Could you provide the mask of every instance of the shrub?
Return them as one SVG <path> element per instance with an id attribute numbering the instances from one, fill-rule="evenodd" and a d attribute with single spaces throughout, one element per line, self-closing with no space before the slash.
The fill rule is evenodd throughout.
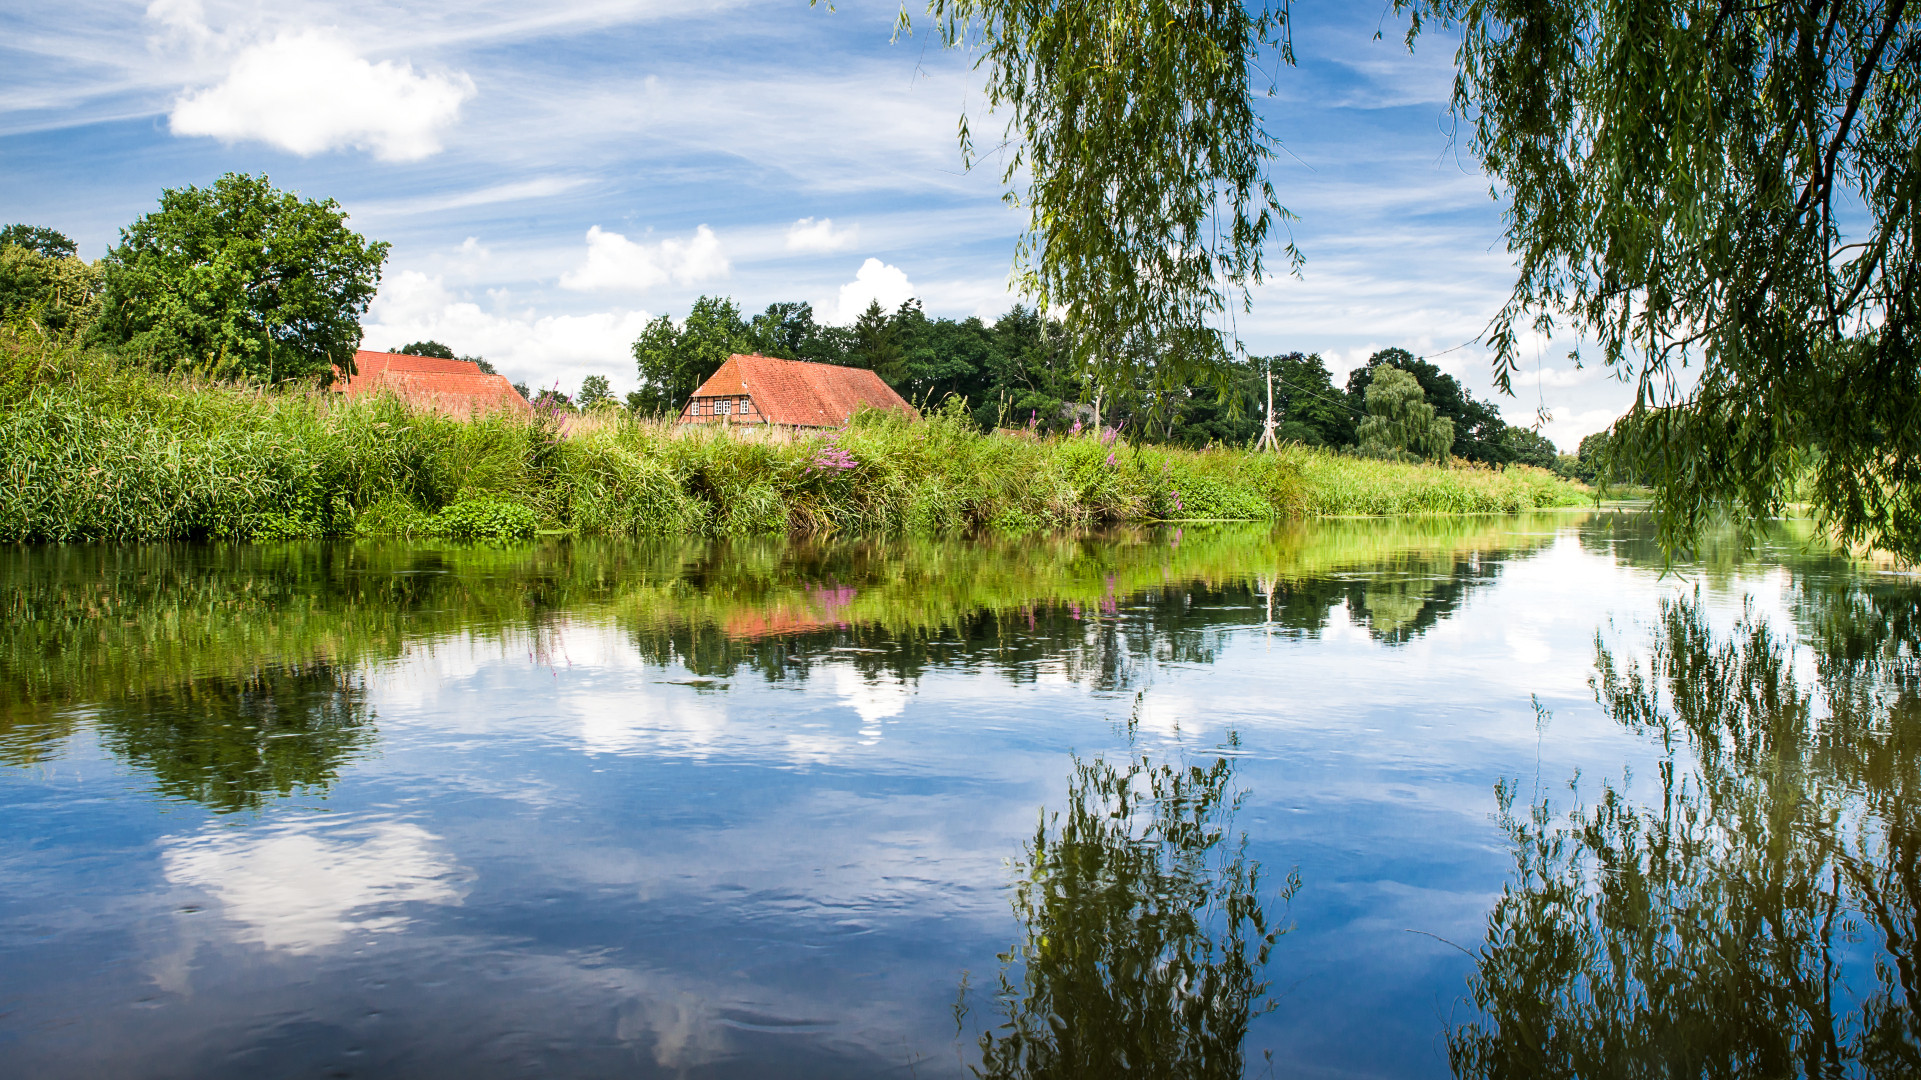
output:
<path id="1" fill-rule="evenodd" d="M 460 539 L 504 539 L 533 537 L 539 520 L 534 511 L 518 504 L 493 499 L 475 499 L 456 503 L 441 509 L 432 520 L 428 530 L 434 535 Z"/>

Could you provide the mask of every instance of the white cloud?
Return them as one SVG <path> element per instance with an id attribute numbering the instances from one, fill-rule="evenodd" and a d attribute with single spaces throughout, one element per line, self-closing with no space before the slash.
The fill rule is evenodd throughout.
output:
<path id="1" fill-rule="evenodd" d="M 604 231 L 597 225 L 589 229 L 586 238 L 588 248 L 586 261 L 576 270 L 562 276 L 559 283 L 565 288 L 583 291 L 610 290 L 642 291 L 668 283 L 690 284 L 727 276 L 731 268 L 716 236 L 707 225 L 699 226 L 690 240 L 664 239 L 654 244 L 637 243 L 618 233 Z"/>
<path id="2" fill-rule="evenodd" d="M 830 218 L 805 217 L 800 219 L 787 229 L 786 248 L 790 251 L 829 253 L 846 249 L 855 246 L 858 241 L 858 225 L 836 230 Z"/>
<path id="3" fill-rule="evenodd" d="M 871 302 L 876 301 L 890 311 L 917 295 L 915 287 L 902 270 L 870 256 L 859 269 L 854 280 L 840 287 L 835 307 L 836 319 L 843 324 L 853 322 Z"/>
<path id="4" fill-rule="evenodd" d="M 190 48 L 201 49 L 217 38 L 207 25 L 202 0 L 152 0 L 146 10 L 146 17 L 165 28 L 169 38 L 186 43 Z"/>
<path id="5" fill-rule="evenodd" d="M 179 96 L 169 117 L 175 135 L 215 137 L 225 142 L 257 140 L 303 156 L 349 147 L 370 150 L 379 160 L 417 161 L 441 150 L 440 134 L 457 119 L 461 104 L 476 91 L 466 74 L 417 74 L 410 64 L 385 61 L 375 64 L 359 57 L 348 43 L 327 31 L 309 29 L 281 34 L 242 50 L 220 84 Z"/>
<path id="6" fill-rule="evenodd" d="M 510 379 L 544 387 L 557 381 L 569 392 L 588 374 L 607 375 L 618 385 L 631 385 L 635 374 L 629 350 L 650 317 L 646 311 L 621 309 L 577 315 L 545 316 L 500 310 L 505 299 L 491 311 L 448 290 L 441 277 L 407 270 L 384 282 L 370 309 L 370 321 L 364 325 L 365 347 L 383 348 L 410 341 L 433 339 L 444 342 L 463 355 L 483 355 Z"/>
<path id="7" fill-rule="evenodd" d="M 392 906 L 401 903 L 459 903 L 464 891 L 454 880 L 459 868 L 452 858 L 436 849 L 437 837 L 410 823 L 384 822 L 370 827 L 335 831 L 302 825 L 279 829 L 244 832 L 221 828 L 205 835 L 170 840 L 161 859 L 167 879 L 174 884 L 203 889 L 219 900 L 226 917 L 244 926 L 243 938 L 276 949 L 303 954 L 340 942 L 353 933 L 397 930 L 409 920 Z"/>

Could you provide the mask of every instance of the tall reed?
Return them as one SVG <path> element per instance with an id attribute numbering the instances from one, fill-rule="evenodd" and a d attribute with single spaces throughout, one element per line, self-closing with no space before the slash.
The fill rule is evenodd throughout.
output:
<path id="1" fill-rule="evenodd" d="M 873 533 L 987 528 L 1015 532 L 1133 521 L 1196 519 L 1266 520 L 1324 515 L 1504 512 L 1580 503 L 1580 490 L 1537 469 L 1449 470 L 1346 458 L 1295 448 L 1272 454 L 1127 445 L 1105 435 L 1042 439 L 979 432 L 958 408 L 911 422 L 891 414 L 863 413 L 842 430 L 779 439 L 615 417 L 563 425 L 499 414 L 464 422 L 413 409 L 389 395 L 351 399 L 321 391 L 244 389 L 126 371 L 97 356 L 19 340 L 0 339 L 0 541 L 231 539 L 427 533 L 448 506 L 481 499 L 526 507 L 549 529 L 611 535 L 668 534 Z"/>

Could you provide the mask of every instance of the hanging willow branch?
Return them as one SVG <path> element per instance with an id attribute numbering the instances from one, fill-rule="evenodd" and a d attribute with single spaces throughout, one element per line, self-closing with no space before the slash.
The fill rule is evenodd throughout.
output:
<path id="1" fill-rule="evenodd" d="M 928 8 L 946 45 L 977 50 L 989 111 L 1006 116 L 1005 140 L 984 153 L 963 115 L 959 140 L 969 168 L 994 152 L 1002 154 L 1006 201 L 1028 209 L 1028 224 L 1016 250 L 1014 281 L 1020 291 L 1062 318 L 1093 386 L 1159 403 L 1207 375 L 1218 375 L 1234 340 L 1231 315 L 1249 306 L 1249 286 L 1262 280 L 1271 227 L 1291 219 L 1263 174 L 1278 142 L 1259 124 L 1248 80 L 1263 55 L 1293 63 L 1286 6 L 1248 6 L 1236 0 L 932 0 Z M 1303 257 L 1290 241 L 1283 252 L 1297 270 Z"/>
<path id="2" fill-rule="evenodd" d="M 1507 205 L 1508 242 L 1518 262 L 1518 283 L 1490 332 L 1503 388 L 1515 367 L 1522 333 L 1568 327 L 1599 343 L 1602 361 L 1638 383 L 1635 408 L 1615 429 L 1631 470 L 1654 477 L 1669 550 L 1686 547 L 1706 523 L 1729 509 L 1751 520 L 1777 514 L 1799 485 L 1838 538 L 1921 557 L 1921 365 L 1917 365 L 1917 225 L 1921 212 L 1921 23 L 1908 0 L 1810 0 L 1764 3 L 1705 0 L 1456 0 L 1401 7 L 1439 17 L 1462 32 L 1454 108 L 1471 126 L 1473 147 Z"/>

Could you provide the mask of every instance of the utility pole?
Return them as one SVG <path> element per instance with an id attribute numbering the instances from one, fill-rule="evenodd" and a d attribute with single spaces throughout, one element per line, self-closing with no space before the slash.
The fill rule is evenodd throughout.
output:
<path id="1" fill-rule="evenodd" d="M 1267 405 L 1263 428 L 1263 433 L 1256 445 L 1255 449 L 1278 450 L 1273 400 L 1273 380 L 1272 363 L 1271 358 L 1267 365 Z"/>

